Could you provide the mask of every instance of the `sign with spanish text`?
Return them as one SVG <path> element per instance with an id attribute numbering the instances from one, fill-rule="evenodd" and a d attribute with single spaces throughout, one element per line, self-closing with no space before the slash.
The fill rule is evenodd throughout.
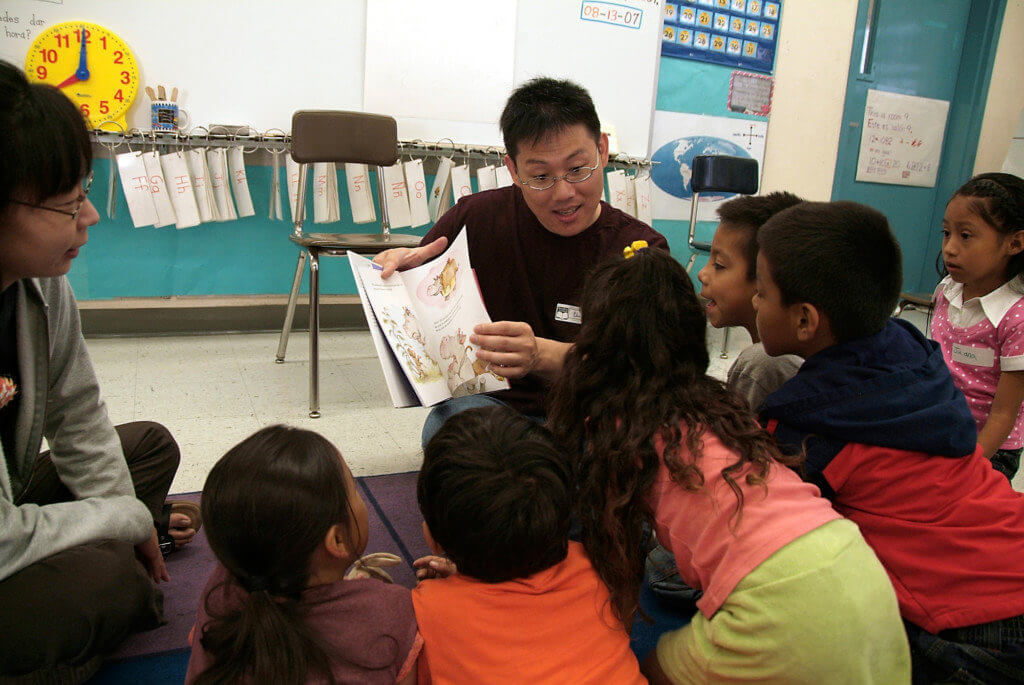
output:
<path id="1" fill-rule="evenodd" d="M 935 187 L 950 103 L 946 101 L 875 90 L 868 90 L 862 129 L 856 177 L 856 181 L 924 187 Z"/>

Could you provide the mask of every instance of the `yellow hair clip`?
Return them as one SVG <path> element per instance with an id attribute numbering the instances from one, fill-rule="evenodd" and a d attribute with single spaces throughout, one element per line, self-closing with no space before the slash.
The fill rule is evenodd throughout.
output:
<path id="1" fill-rule="evenodd" d="M 635 240 L 628 246 L 623 249 L 623 255 L 626 260 L 634 256 L 640 251 L 648 248 L 648 243 L 644 240 Z"/>

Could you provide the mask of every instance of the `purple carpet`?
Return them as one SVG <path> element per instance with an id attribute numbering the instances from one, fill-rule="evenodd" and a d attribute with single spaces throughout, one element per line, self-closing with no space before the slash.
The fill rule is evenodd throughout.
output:
<path id="1" fill-rule="evenodd" d="M 412 473 L 356 478 L 366 504 L 369 521 L 369 540 L 366 552 L 390 552 L 404 559 L 404 564 L 388 569 L 395 582 L 410 588 L 416 583 L 411 561 L 430 552 L 422 536 L 421 519 L 416 503 L 415 489 L 417 474 Z M 118 661 L 167 653 L 188 647 L 187 639 L 194 621 L 202 590 L 216 561 L 206 541 L 205 531 L 201 530 L 191 544 L 167 557 L 167 567 L 172 581 L 161 585 L 164 593 L 164 612 L 167 623 L 159 628 L 131 636 L 110 659 Z M 199 492 L 171 497 L 199 502 Z"/>

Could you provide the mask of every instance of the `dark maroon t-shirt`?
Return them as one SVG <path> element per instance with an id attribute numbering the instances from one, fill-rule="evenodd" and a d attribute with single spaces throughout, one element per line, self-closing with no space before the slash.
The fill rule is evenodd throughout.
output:
<path id="1" fill-rule="evenodd" d="M 581 286 L 590 268 L 609 257 L 622 254 L 622 249 L 636 240 L 646 240 L 651 247 L 668 248 L 666 239 L 647 225 L 604 202 L 596 222 L 577 236 L 562 237 L 548 231 L 530 210 L 516 185 L 467 195 L 438 220 L 420 243 L 424 245 L 443 235 L 452 241 L 465 224 L 470 258 L 490 317 L 495 321 L 520 321 L 528 323 L 536 336 L 571 343 L 578 333 L 579 324 L 556 320 L 556 309 L 560 304 L 578 308 Z M 512 389 L 491 393 L 526 415 L 543 416 L 547 384 L 532 374 L 524 378 L 511 381 Z"/>

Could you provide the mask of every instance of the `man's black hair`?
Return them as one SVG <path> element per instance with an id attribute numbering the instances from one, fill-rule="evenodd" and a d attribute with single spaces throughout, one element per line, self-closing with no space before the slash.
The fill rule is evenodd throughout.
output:
<path id="1" fill-rule="evenodd" d="M 581 86 L 571 81 L 540 77 L 524 83 L 511 94 L 501 115 L 500 124 L 507 153 L 515 160 L 521 143 L 535 144 L 550 134 L 559 132 L 577 124 L 583 124 L 596 143 L 600 138 L 600 122 L 593 102 L 588 92 Z"/>

